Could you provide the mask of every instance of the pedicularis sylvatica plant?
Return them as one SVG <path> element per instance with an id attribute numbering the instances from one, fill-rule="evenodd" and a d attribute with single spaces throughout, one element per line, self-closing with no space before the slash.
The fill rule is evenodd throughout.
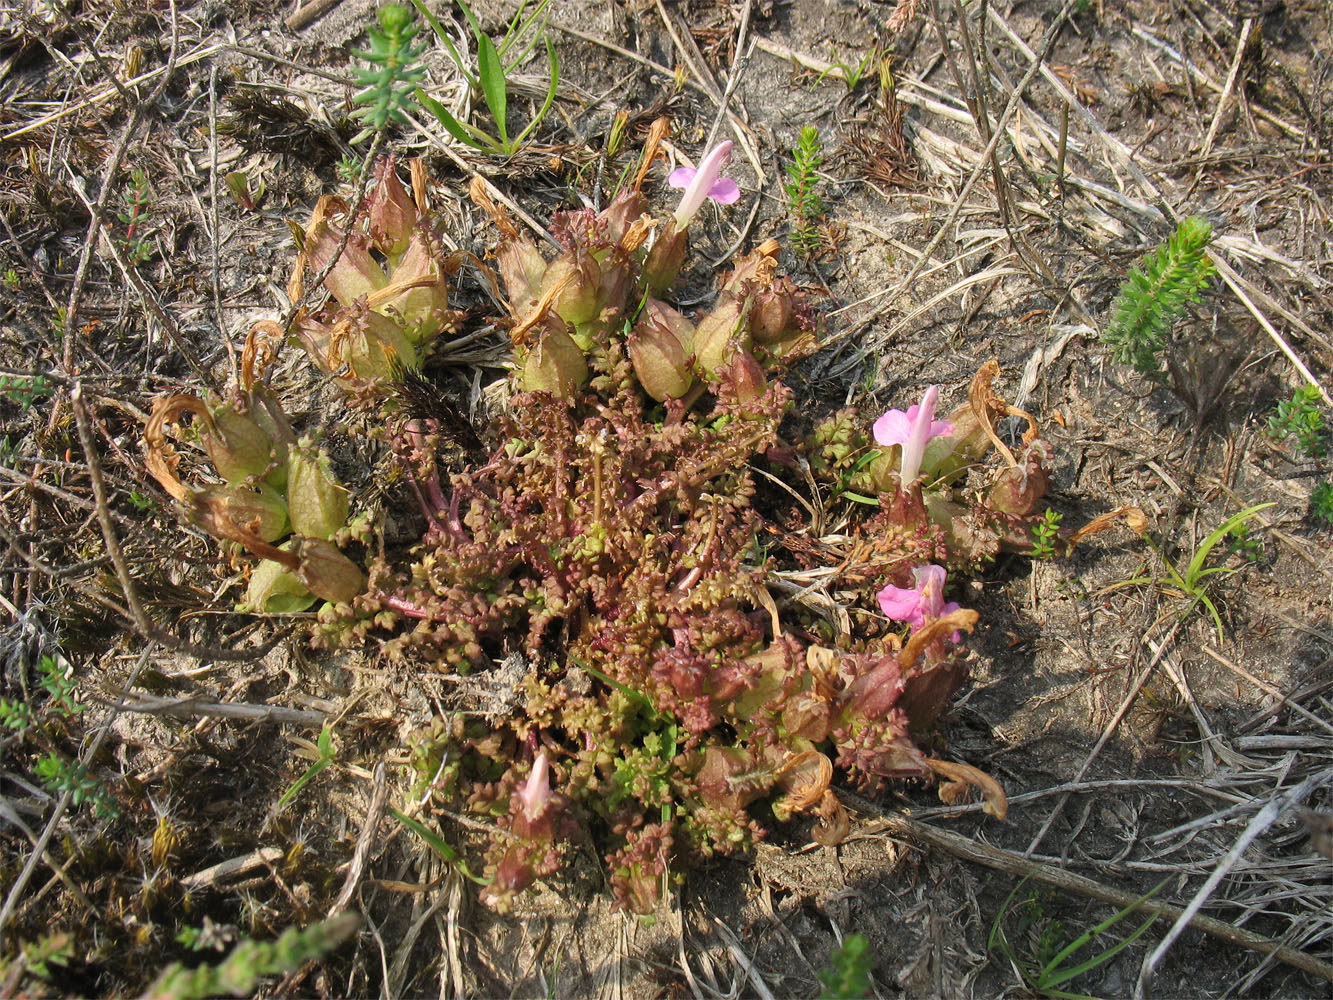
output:
<path id="1" fill-rule="evenodd" d="M 792 414 L 791 366 L 817 349 L 817 323 L 800 290 L 778 272 L 776 242 L 766 242 L 719 275 L 713 301 L 692 313 L 672 301 L 701 207 L 735 202 L 741 191 L 724 173 L 730 142 L 668 179 L 684 191 L 674 214 L 655 218 L 641 189 L 666 126 L 658 123 L 633 183 L 604 209 L 559 213 L 550 225 L 562 249 L 550 259 L 474 186 L 473 195 L 498 232 L 492 267 L 473 258 L 501 297 L 513 362 L 486 459 L 446 476 L 440 459 L 444 429 L 403 386 L 437 345 L 471 322 L 449 304 L 462 256 L 444 253 L 419 162 L 405 187 L 391 158 L 379 164 L 374 189 L 358 212 L 332 196 L 321 199 L 299 242 L 292 297 L 344 247 L 324 281 L 329 304 L 298 316 L 291 331 L 260 323 L 246 347 L 241 384 L 226 400 L 177 395 L 158 401 L 146 432 L 149 468 L 195 523 L 214 536 L 247 580 L 239 604 L 253 612 L 316 610 L 312 642 L 326 647 L 377 643 L 388 656 L 474 678 L 477 695 L 412 739 L 412 800 L 481 817 L 492 829 L 482 899 L 502 911 L 535 879 L 555 873 L 574 842 L 597 846 L 620 904 L 645 913 L 690 863 L 751 846 L 772 823 L 811 813 L 817 841 L 837 843 L 848 821 L 830 787 L 836 773 L 870 794 L 896 779 L 938 780 L 950 800 L 978 788 L 992 814 L 1004 813 L 1003 792 L 982 772 L 932 756 L 942 745 L 932 727 L 968 670 L 963 638 L 978 616 L 944 597 L 951 573 L 978 568 L 1002 550 L 1029 551 L 1049 454 L 1031 418 L 994 395 L 994 363 L 979 372 L 964 403 L 942 415 L 934 386 L 916 404 L 880 415 L 844 410 L 812 428 Z M 297 434 L 264 374 L 283 341 L 300 346 L 318 370 L 343 389 L 344 426 L 368 426 L 401 472 L 396 490 L 340 480 L 319 441 Z M 777 569 L 827 578 L 832 610 L 821 613 L 772 586 Z M 417 544 L 397 550 L 379 538 L 372 494 L 421 527 Z M 812 486 L 842 510 L 838 530 L 815 529 L 793 500 Z M 1019 445 L 1005 445 L 995 426 L 1013 415 L 1027 427 Z"/>

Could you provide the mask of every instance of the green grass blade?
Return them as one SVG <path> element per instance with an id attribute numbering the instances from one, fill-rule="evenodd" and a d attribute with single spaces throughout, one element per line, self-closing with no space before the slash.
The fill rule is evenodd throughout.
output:
<path id="1" fill-rule="evenodd" d="M 331 729 L 326 723 L 316 741 L 317 758 L 283 795 L 277 803 L 277 809 L 282 809 L 297 797 L 304 788 L 319 774 L 333 763 L 335 755 L 331 742 Z"/>
<path id="2" fill-rule="evenodd" d="M 1261 511 L 1276 505 L 1271 502 L 1252 506 L 1230 517 L 1210 533 L 1198 547 L 1184 574 L 1187 589 L 1194 590 L 1202 567 L 1214 547 L 1227 535 L 1238 526 L 1244 523 Z"/>
<path id="3" fill-rule="evenodd" d="M 423 0 L 411 0 L 412 4 L 428 23 L 437 37 L 443 44 L 452 62 L 466 80 L 470 88 L 475 90 L 479 88 L 479 81 L 469 70 L 468 66 L 457 49 L 448 33 L 441 23 L 430 11 Z"/>
<path id="4" fill-rule="evenodd" d="M 505 73 L 510 73 L 527 59 L 535 46 L 537 39 L 543 36 L 545 29 L 545 14 L 551 0 L 542 0 L 523 21 L 514 28 L 527 6 L 527 0 L 520 6 L 499 48 L 502 60 L 507 60 Z M 508 60 L 508 52 L 514 43 L 528 35 L 532 26 L 540 17 L 544 21 L 540 29 L 531 32 L 532 37 L 517 56 Z"/>
<path id="5" fill-rule="evenodd" d="M 494 139 L 481 130 L 459 120 L 441 103 L 430 97 L 424 91 L 419 89 L 416 94 L 418 102 L 455 138 L 469 146 L 484 152 L 498 152 L 499 148 Z"/>
<path id="6" fill-rule="evenodd" d="M 488 885 L 490 880 L 477 877 L 473 874 L 454 848 L 438 834 L 420 822 L 391 807 L 389 811 L 400 823 L 420 837 L 445 862 L 455 866 L 461 874 L 478 885 Z"/>
<path id="7" fill-rule="evenodd" d="M 501 146 L 506 153 L 512 152 L 507 133 L 507 94 L 505 73 L 494 44 L 486 34 L 479 34 L 477 39 L 478 49 L 478 66 L 482 91 L 488 107 L 494 117 Z"/>
<path id="8" fill-rule="evenodd" d="M 546 38 L 546 45 L 548 56 L 550 72 L 550 80 L 546 97 L 540 109 L 533 119 L 523 131 L 515 143 L 516 148 L 521 147 L 529 136 L 536 128 L 547 114 L 552 105 L 556 95 L 559 79 L 558 60 L 553 46 L 550 40 Z"/>
<path id="9" fill-rule="evenodd" d="M 1057 986 L 1106 962 L 1142 935 L 1157 918 L 1158 914 L 1153 914 L 1128 937 L 1102 952 L 1071 969 L 1059 970 L 1060 964 L 1074 953 L 1136 911 L 1138 906 L 1152 898 L 1166 884 L 1165 879 L 1147 893 L 1081 935 L 1054 956 L 1042 971 L 1038 984 L 1043 988 Z"/>

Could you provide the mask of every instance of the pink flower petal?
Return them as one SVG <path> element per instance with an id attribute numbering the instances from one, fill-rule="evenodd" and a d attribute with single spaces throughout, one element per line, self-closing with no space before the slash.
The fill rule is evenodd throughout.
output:
<path id="1" fill-rule="evenodd" d="M 883 446 L 901 445 L 906 442 L 911 428 L 911 413 L 895 409 L 890 409 L 881 416 L 873 425 L 873 432 L 876 442 Z"/>
<path id="2" fill-rule="evenodd" d="M 917 628 L 924 620 L 920 610 L 921 596 L 917 590 L 900 588 L 893 585 L 887 585 L 878 593 L 877 598 L 882 612 L 890 619 L 909 623 Z"/>
<path id="3" fill-rule="evenodd" d="M 708 191 L 708 197 L 722 204 L 732 204 L 740 198 L 741 192 L 736 182 L 730 178 L 719 178 Z"/>
<path id="4" fill-rule="evenodd" d="M 681 166 L 672 171 L 668 177 L 668 182 L 669 186 L 679 189 L 684 189 L 688 187 L 690 183 L 696 175 L 696 169 L 685 166 Z"/>

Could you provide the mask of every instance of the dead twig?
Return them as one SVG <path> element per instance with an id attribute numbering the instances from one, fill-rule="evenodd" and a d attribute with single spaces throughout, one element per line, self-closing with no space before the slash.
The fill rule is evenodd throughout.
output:
<path id="1" fill-rule="evenodd" d="M 359 884 L 374 839 L 374 835 L 384 814 L 387 798 L 387 767 L 385 761 L 380 761 L 374 770 L 372 795 L 343 886 L 327 916 L 332 917 L 349 906 Z"/>
<path id="2" fill-rule="evenodd" d="M 846 804 L 876 817 L 875 823 L 862 832 L 867 834 L 881 832 L 912 839 L 947 852 L 961 859 L 1018 876 L 1025 877 L 1124 909 L 1176 919 L 1185 912 L 1180 907 L 1156 900 L 1143 900 L 1138 894 L 1109 886 L 1057 867 L 1034 861 L 1012 852 L 890 812 L 852 793 L 840 790 L 836 793 Z M 1187 926 L 1242 947 L 1274 957 L 1287 964 L 1333 983 L 1333 965 L 1254 933 L 1213 918 L 1196 914 L 1191 917 Z"/>
<path id="3" fill-rule="evenodd" d="M 1165 937 L 1144 960 L 1134 991 L 1135 1000 L 1143 1000 L 1158 964 L 1186 928 L 1192 925 L 1199 910 L 1238 861 L 1248 846 L 1272 825 L 1281 814 L 1293 806 L 1300 804 L 1313 789 L 1329 780 L 1330 771 L 1326 770 L 1310 777 L 1280 797 L 1274 796 L 1262 810 L 1254 817 L 1186 907 L 1176 918 L 1175 922 Z M 1333 967 L 1319 974 L 1333 982 Z"/>

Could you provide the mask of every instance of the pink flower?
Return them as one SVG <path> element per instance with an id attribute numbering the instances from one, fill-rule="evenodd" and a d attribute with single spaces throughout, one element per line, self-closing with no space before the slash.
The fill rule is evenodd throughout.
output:
<path id="1" fill-rule="evenodd" d="M 668 185 L 685 191 L 674 216 L 676 230 L 683 233 L 705 200 L 710 198 L 722 204 L 732 204 L 740 198 L 740 189 L 734 180 L 720 176 L 721 169 L 729 161 L 732 145 L 730 139 L 720 143 L 707 153 L 696 170 L 686 167 L 677 168 L 668 176 Z"/>
<path id="2" fill-rule="evenodd" d="M 944 567 L 935 564 L 913 567 L 914 588 L 906 589 L 888 585 L 878 593 L 877 598 L 882 611 L 891 620 L 906 622 L 914 629 L 920 629 L 928 619 L 938 618 L 958 610 L 961 606 L 955 602 L 944 602 L 943 595 L 947 573 Z M 957 643 L 961 637 L 956 631 L 952 640 Z"/>
<path id="3" fill-rule="evenodd" d="M 536 758 L 529 776 L 519 794 L 524 815 L 531 823 L 540 818 L 551 797 L 551 791 L 549 785 L 549 763 L 544 751 L 540 751 Z"/>
<path id="4" fill-rule="evenodd" d="M 932 385 L 925 391 L 921 403 L 910 406 L 907 411 L 891 409 L 882 415 L 872 426 L 876 442 L 884 446 L 900 445 L 902 449 L 900 481 L 904 488 L 915 482 L 920 471 L 921 460 L 927 443 L 934 437 L 953 435 L 954 425 L 946 420 L 935 420 L 935 410 L 938 397 L 938 388 Z"/>

